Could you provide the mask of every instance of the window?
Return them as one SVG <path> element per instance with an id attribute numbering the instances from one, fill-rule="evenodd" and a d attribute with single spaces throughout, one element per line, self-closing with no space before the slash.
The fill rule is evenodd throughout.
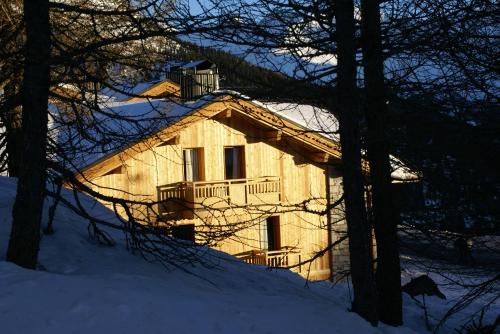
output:
<path id="1" fill-rule="evenodd" d="M 269 217 L 261 222 L 260 237 L 261 249 L 272 251 L 281 249 L 280 227 L 279 220 L 279 216 L 272 216 L 274 217 Z"/>
<path id="2" fill-rule="evenodd" d="M 193 224 L 188 224 L 184 225 L 172 226 L 172 237 L 174 237 L 178 239 L 186 240 L 190 241 L 195 242 L 195 225 Z"/>
<path id="3" fill-rule="evenodd" d="M 183 169 L 184 181 L 191 182 L 199 181 L 203 180 L 203 150 L 200 148 L 193 148 L 189 149 L 183 149 Z"/>
<path id="4" fill-rule="evenodd" d="M 237 146 L 233 147 L 224 147 L 225 171 L 225 179 L 236 179 L 245 178 L 244 147 L 242 146 Z"/>

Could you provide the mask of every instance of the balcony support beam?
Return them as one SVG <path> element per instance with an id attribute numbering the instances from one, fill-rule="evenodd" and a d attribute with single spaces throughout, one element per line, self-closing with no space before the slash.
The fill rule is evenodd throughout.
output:
<path id="1" fill-rule="evenodd" d="M 270 141 L 274 141 L 276 142 L 281 140 L 283 132 L 280 130 L 269 130 L 271 131 L 267 131 L 265 135 L 265 139 Z"/>
<path id="2" fill-rule="evenodd" d="M 316 152 L 309 155 L 309 159 L 314 162 L 319 163 L 327 163 L 329 160 L 329 154 L 324 152 Z"/>

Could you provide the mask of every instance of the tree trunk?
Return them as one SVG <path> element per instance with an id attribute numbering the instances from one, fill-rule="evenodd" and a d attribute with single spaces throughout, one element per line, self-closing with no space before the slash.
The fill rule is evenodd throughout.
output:
<path id="1" fill-rule="evenodd" d="M 50 41 L 49 9 L 48 1 L 36 0 L 24 0 L 24 19 L 26 35 L 24 73 L 22 87 L 23 96 L 22 101 L 22 119 L 23 135 L 22 154 L 24 161 L 20 167 L 16 198 L 13 209 L 13 215 L 12 228 L 7 253 L 7 260 L 27 268 L 36 268 L 40 237 L 40 229 L 43 206 L 46 172 L 46 150 L 48 114 L 47 109 L 50 78 L 49 73 Z"/>
<path id="2" fill-rule="evenodd" d="M 360 112 L 357 102 L 354 13 L 353 0 L 337 0 L 335 9 L 338 63 L 337 68 L 337 106 L 339 113 L 340 139 L 342 150 L 343 176 L 343 184 L 345 200 L 346 218 L 348 230 L 351 272 L 354 294 L 354 298 L 351 309 L 376 326 L 378 320 L 376 309 L 376 292 L 373 276 L 369 234 L 369 228 L 367 220 L 364 199 L 363 177 L 361 167 L 360 134 L 359 126 Z"/>
<path id="3" fill-rule="evenodd" d="M 377 245 L 377 260 L 376 281 L 378 296 L 378 308 L 380 319 L 384 323 L 396 326 L 402 324 L 402 305 L 399 252 L 397 230 L 399 215 L 393 203 L 391 183 L 391 170 L 387 134 L 387 109 L 384 82 L 383 64 L 381 40 L 379 2 L 371 0 L 362 0 L 362 37 L 364 76 L 366 99 L 365 109 L 367 121 L 367 131 L 368 155 L 372 188 L 373 221 Z"/>

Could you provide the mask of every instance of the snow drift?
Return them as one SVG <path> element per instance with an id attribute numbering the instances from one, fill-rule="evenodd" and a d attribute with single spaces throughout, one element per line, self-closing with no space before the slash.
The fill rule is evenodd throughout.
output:
<path id="1" fill-rule="evenodd" d="M 206 265 L 194 265 L 187 267 L 191 274 L 178 269 L 166 268 L 158 263 L 150 263 L 126 250 L 124 235 L 119 231 L 106 229 L 116 242 L 114 247 L 100 245 L 89 237 L 87 230 L 88 221 L 61 205 L 57 209 L 54 222 L 55 234 L 42 237 L 38 271 L 26 270 L 4 260 L 10 231 L 11 211 L 16 189 L 15 179 L 0 176 L 0 332 L 4 334 L 17 333 L 184 333 L 371 333 L 414 333 L 411 329 L 404 327 L 394 328 L 382 325 L 375 329 L 354 313 L 348 312 L 350 292 L 346 284 L 333 285 L 327 282 L 309 283 L 299 276 L 287 270 L 270 270 L 264 267 L 247 265 L 226 254 L 207 249 L 202 252 Z M 405 324 L 420 333 L 426 333 L 422 311 L 413 300 L 405 296 Z M 114 213 L 87 196 L 81 195 L 80 201 L 90 214 L 111 223 L 119 224 Z M 429 311 L 443 313 L 447 306 L 440 299 L 428 298 Z M 63 189 L 63 197 L 73 203 L 73 193 Z M 454 333 L 453 327 L 446 327 L 444 332 Z"/>

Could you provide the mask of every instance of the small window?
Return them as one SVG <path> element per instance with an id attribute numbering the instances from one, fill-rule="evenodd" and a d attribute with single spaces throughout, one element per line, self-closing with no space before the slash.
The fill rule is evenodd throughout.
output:
<path id="1" fill-rule="evenodd" d="M 184 181 L 191 182 L 199 181 L 203 180 L 203 150 L 200 148 L 193 148 L 189 149 L 183 149 L 183 169 Z"/>
<path id="2" fill-rule="evenodd" d="M 224 147 L 225 171 L 225 179 L 238 179 L 245 178 L 245 167 L 244 146 L 237 146 L 233 147 Z"/>
<path id="3" fill-rule="evenodd" d="M 193 224 L 188 224 L 184 225 L 172 226 L 172 237 L 179 239 L 184 240 L 190 241 L 194 243 L 195 241 L 195 225 Z"/>
<path id="4" fill-rule="evenodd" d="M 281 249 L 280 227 L 279 220 L 279 216 L 272 216 L 274 217 L 269 217 L 265 220 L 262 221 L 260 231 L 260 237 L 261 249 L 266 250 L 272 251 Z"/>

